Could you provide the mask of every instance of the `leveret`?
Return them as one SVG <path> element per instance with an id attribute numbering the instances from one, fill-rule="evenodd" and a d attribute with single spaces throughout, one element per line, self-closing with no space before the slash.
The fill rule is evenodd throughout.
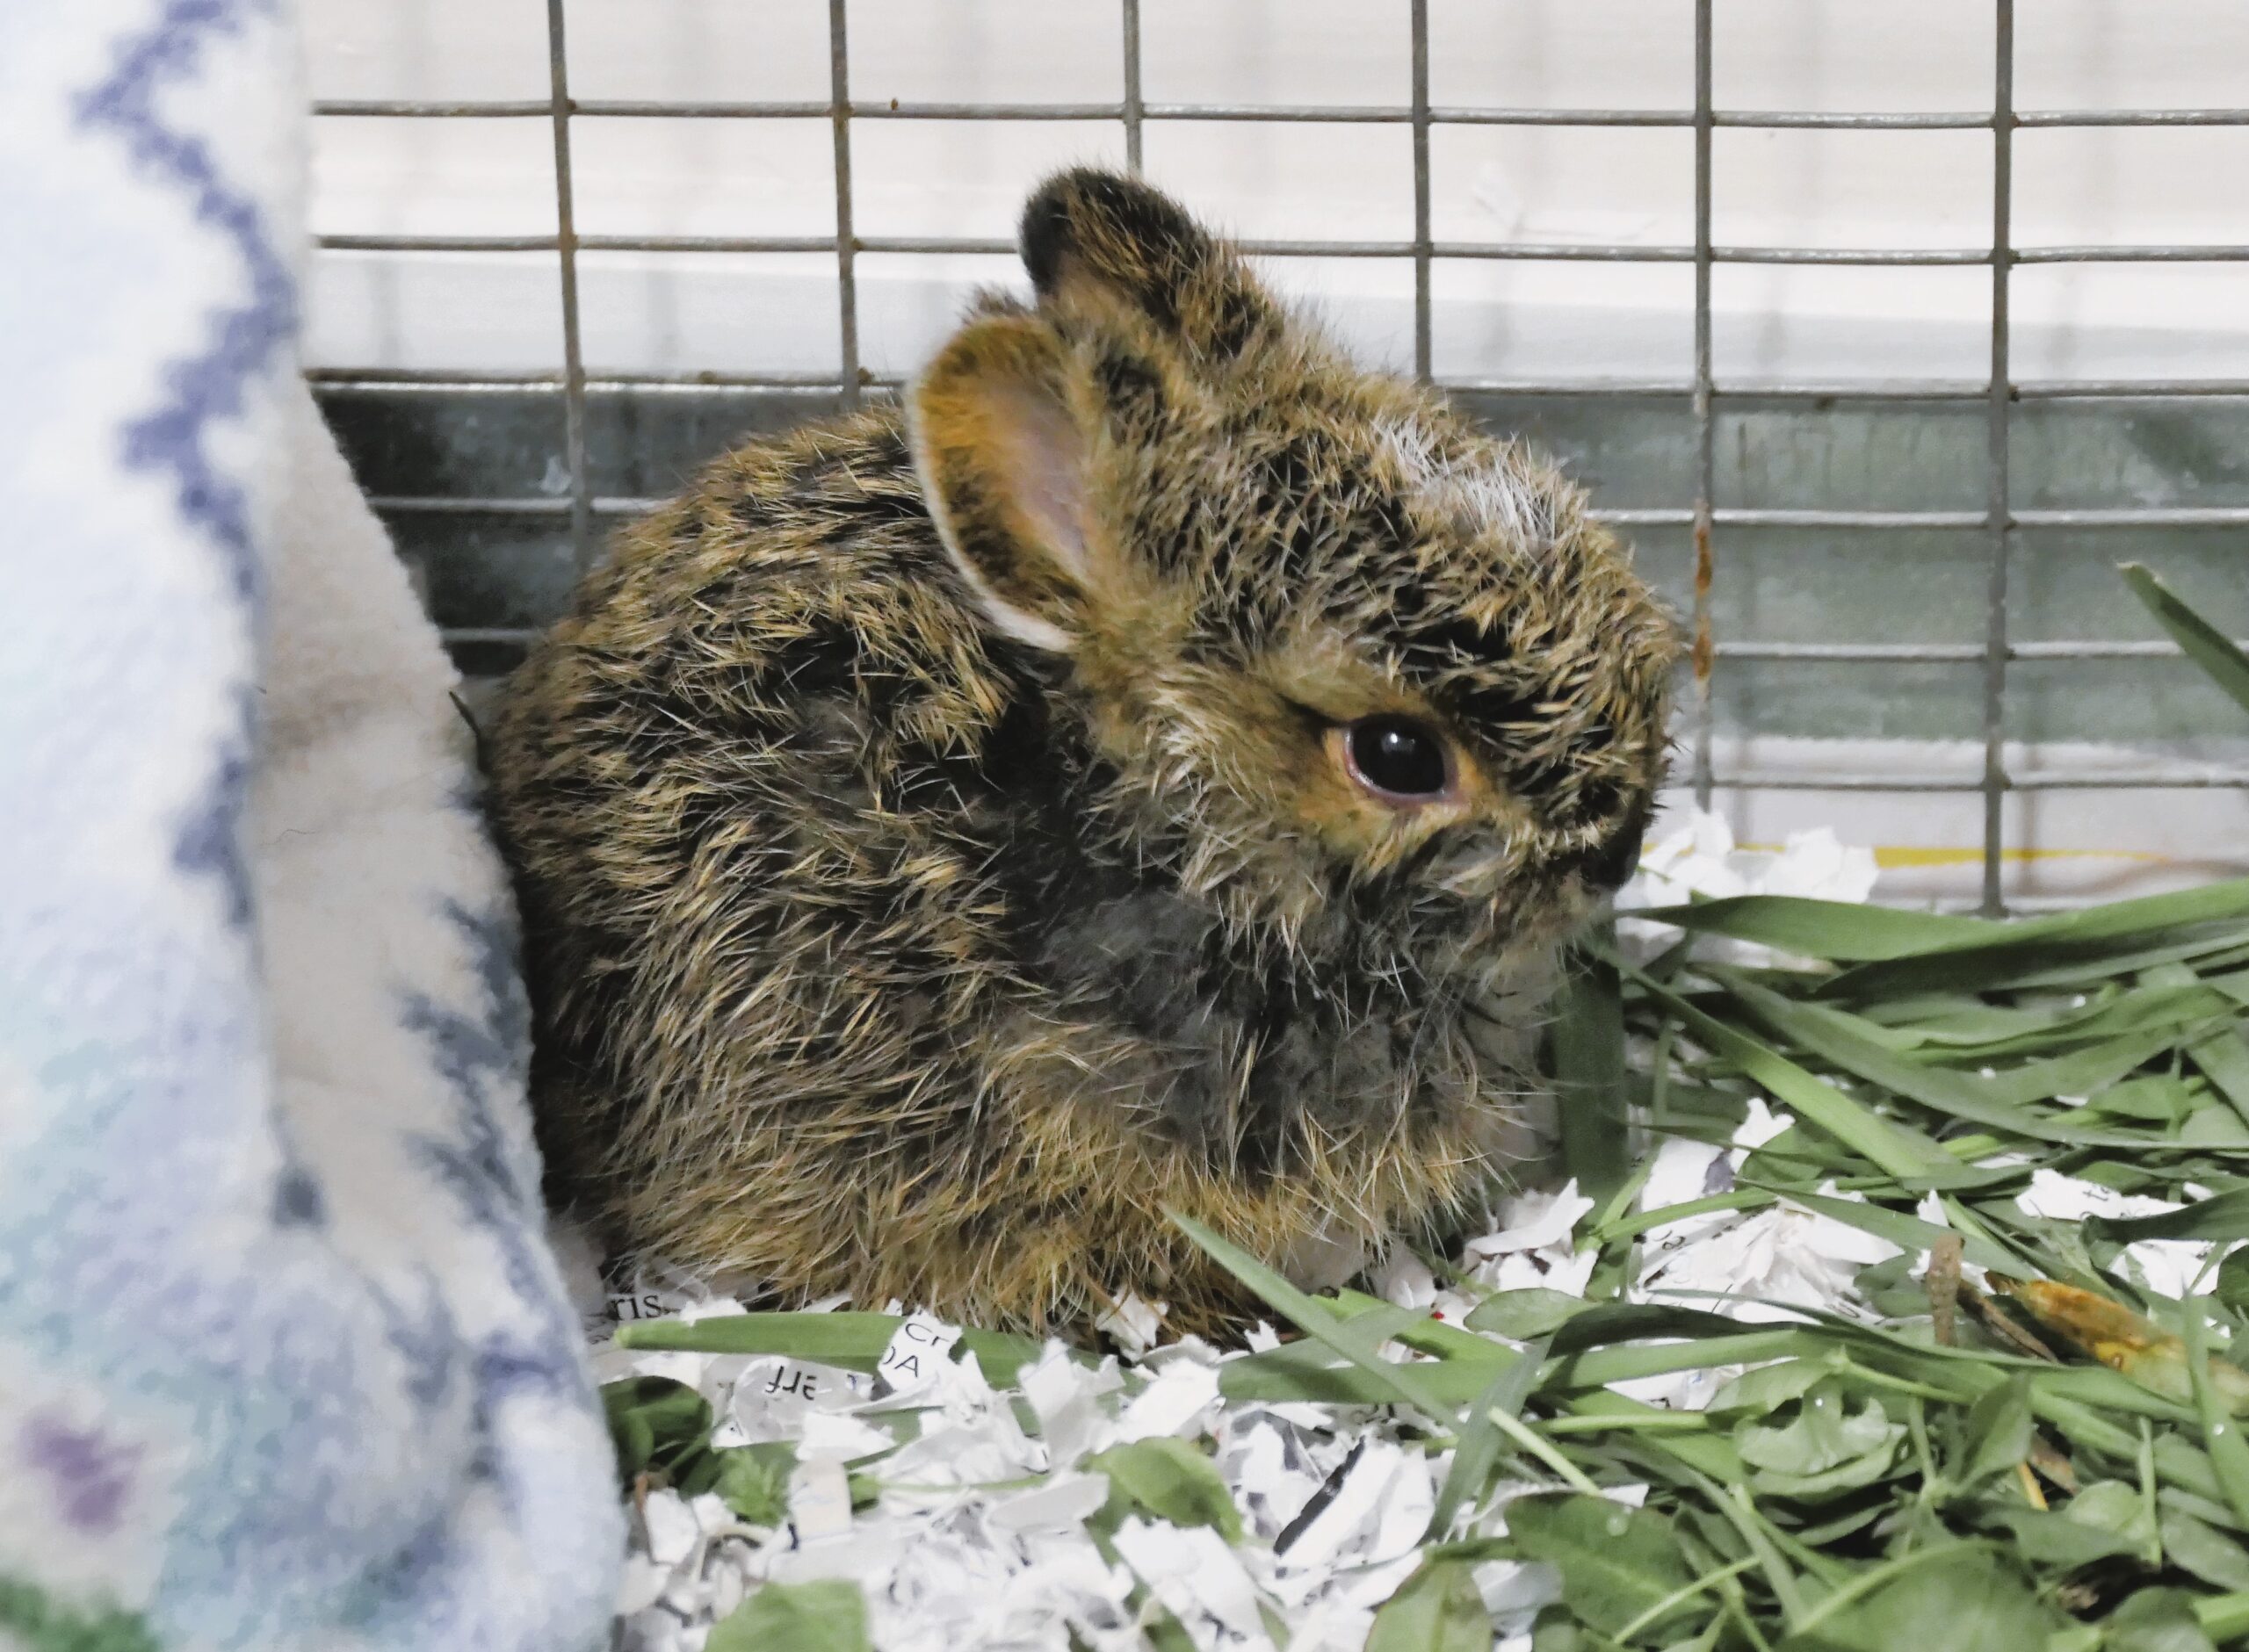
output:
<path id="1" fill-rule="evenodd" d="M 1559 941 L 1629 872 L 1661 772 L 1675 631 L 1575 490 L 1520 445 L 1484 436 L 1427 388 L 1357 367 L 1170 199 L 1128 177 L 1072 170 L 1029 200 L 1020 234 L 1035 299 L 983 295 L 901 401 L 736 451 L 618 541 L 511 682 L 493 744 L 499 816 L 519 874 L 539 1034 L 533 1087 L 552 1192 L 620 1252 L 763 1279 L 786 1298 L 835 1292 L 1018 1329 L 1078 1324 L 1128 1291 L 1165 1303 L 1180 1330 L 1224 1328 L 1247 1304 L 1164 1214 L 1175 1209 L 1305 1274 L 1456 1208 L 1486 1186 L 1524 1078 L 1534 1006 Z"/>

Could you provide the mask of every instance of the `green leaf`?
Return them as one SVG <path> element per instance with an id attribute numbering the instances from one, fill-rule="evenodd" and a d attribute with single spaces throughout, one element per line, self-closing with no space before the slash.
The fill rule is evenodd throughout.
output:
<path id="1" fill-rule="evenodd" d="M 1229 1543 L 1241 1540 L 1241 1519 L 1224 1480 L 1212 1462 L 1190 1442 L 1168 1437 L 1143 1439 L 1116 1446 L 1087 1460 L 1086 1468 L 1107 1475 L 1113 1490 L 1149 1512 L 1178 1526 L 1213 1526 Z"/>
<path id="2" fill-rule="evenodd" d="M 1890 1472 L 1907 1430 L 1891 1421 L 1877 1403 L 1869 1398 L 1854 1412 L 1841 1381 L 1832 1379 L 1812 1387 L 1797 1404 L 1794 1415 L 1783 1420 L 1747 1420 L 1736 1427 L 1732 1439 L 1744 1461 L 1756 1470 L 1750 1483 L 1758 1490 L 1796 1498 L 1818 1497 L 1871 1484 Z"/>
<path id="3" fill-rule="evenodd" d="M 2195 1603 L 2196 1616 L 2214 1641 L 2227 1647 L 2238 1646 L 2245 1637 L 2249 1637 L 2249 1593 L 2236 1592 L 2216 1597 L 2204 1597 Z"/>
<path id="4" fill-rule="evenodd" d="M 2104 1652 L 2216 1652 L 2213 1643 L 2196 1616 L 2194 1599 L 2187 1591 L 2174 1588 L 2142 1588 L 2126 1598 L 2107 1621 L 2101 1645 Z"/>
<path id="5" fill-rule="evenodd" d="M 1584 1299 L 1546 1288 L 1528 1288 L 1493 1294 L 1476 1307 L 1464 1322 L 1470 1330 L 1493 1332 L 1516 1341 L 1526 1341 L 1552 1331 L 1588 1306 Z"/>
<path id="6" fill-rule="evenodd" d="M 745 1524 L 777 1527 L 787 1519 L 789 1480 L 795 1463 L 795 1448 L 787 1443 L 763 1443 L 718 1451 L 719 1472 L 712 1489 Z"/>
<path id="7" fill-rule="evenodd" d="M 1195 1641 L 1175 1615 L 1159 1602 L 1153 1602 L 1144 1608 L 1149 1614 L 1144 1631 L 1152 1652 L 1196 1652 Z"/>
<path id="8" fill-rule="evenodd" d="M 1659 1514 L 1633 1509 L 1603 1497 L 1576 1494 L 1527 1496 L 1508 1503 L 1506 1511 L 1508 1535 L 1523 1557 L 1551 1562 L 1560 1572 L 1565 1602 L 1586 1625 L 1611 1635 L 1691 1586 L 1694 1581 L 1670 1522 Z M 1654 1629 L 1688 1607 L 1684 1598 L 1669 1612 L 1645 1626 Z"/>
<path id="9" fill-rule="evenodd" d="M 600 1392 L 623 1483 L 628 1487 L 643 1473 L 659 1474 L 671 1485 L 687 1491 L 706 1456 L 713 1420 L 711 1404 L 695 1389 L 669 1379 L 641 1375 L 609 1383 Z"/>
<path id="10" fill-rule="evenodd" d="M 2166 1133 L 2185 1122 L 2195 1110 L 2195 1093 L 2185 1080 L 2168 1073 L 2153 1073 L 2115 1082 L 2088 1100 L 2086 1113 L 2145 1122 Z"/>
<path id="11" fill-rule="evenodd" d="M 2249 710 L 2249 660 L 2231 640 L 2184 602 L 2158 576 L 2141 564 L 2124 564 L 2119 569 L 2132 591 L 2186 653 L 2216 685 L 2245 710 Z"/>
<path id="12" fill-rule="evenodd" d="M 601 1391 L 604 1411 L 613 1427 L 623 1422 L 633 1422 L 646 1429 L 653 1440 L 668 1445 L 698 1439 L 708 1434 L 712 1420 L 711 1403 L 694 1389 L 669 1378 L 645 1375 L 624 1379 L 606 1384 Z"/>
<path id="13" fill-rule="evenodd" d="M 2228 1252 L 2217 1267 L 2213 1290 L 2219 1302 L 2237 1316 L 2249 1316 L 2249 1248 L 2237 1248 Z"/>
<path id="14" fill-rule="evenodd" d="M 1920 1261 L 1914 1250 L 1906 1250 L 1886 1259 L 1861 1266 L 1854 1275 L 1853 1288 L 1860 1299 L 1884 1319 L 1898 1321 L 1921 1317 L 1932 1310 L 1927 1285 L 1913 1274 Z"/>
<path id="15" fill-rule="evenodd" d="M 2071 1519 L 2060 1512 L 2037 1510 L 2014 1500 L 1984 1508 L 1976 1518 L 1978 1528 L 2005 1533 L 2018 1556 L 2033 1563 L 2071 1571 L 2101 1560 L 2140 1555 L 2144 1545 L 2118 1533 Z"/>
<path id="16" fill-rule="evenodd" d="M 2190 1043 L 2185 1048 L 2188 1058 L 2245 1122 L 2249 1122 L 2249 1042 L 2238 1029 L 2228 1028 Z"/>
<path id="17" fill-rule="evenodd" d="M 2249 1041 L 2238 1028 L 2224 1028 L 2186 1046 L 2186 1056 L 2245 1123 L 2249 1125 Z M 2159 992 L 2210 992 L 2210 986 L 2185 964 L 2156 964 L 2144 977 Z M 2231 1003 L 2231 995 L 2219 992 Z"/>
<path id="18" fill-rule="evenodd" d="M 1891 1475 L 1898 1468 L 1898 1455 L 1893 1448 L 1872 1452 L 1817 1474 L 1797 1475 L 1779 1470 L 1758 1470 L 1749 1482 L 1760 1492 L 1803 1503 L 1818 1503 L 1846 1492 L 1862 1490 Z"/>
<path id="19" fill-rule="evenodd" d="M 2062 1517 L 2081 1526 L 2107 1533 L 2141 1550 L 2151 1547 L 2158 1535 L 2146 1500 L 2137 1488 L 2120 1480 L 2103 1480 L 2086 1484 L 2063 1506 Z"/>
<path id="20" fill-rule="evenodd" d="M 1707 1409 L 1713 1417 L 1745 1414 L 1760 1417 L 1797 1401 L 1816 1386 L 1833 1378 L 1833 1368 L 1825 1361 L 1800 1359 L 1754 1367 L 1720 1387 Z"/>
<path id="21" fill-rule="evenodd" d="M 1866 1572 L 1813 1606 L 1797 1632 L 1780 1642 L 1775 1652 L 2000 1652 L 2040 1648 L 2062 1620 L 2040 1603 L 2018 1570 L 1982 1542 L 1921 1550 Z"/>
<path id="22" fill-rule="evenodd" d="M 1553 1006 L 1550 1033 L 1565 1171 L 1597 1202 L 1607 1199 L 1625 1179 L 1631 1167 L 1621 993 L 1616 970 L 1602 957 L 1579 949 L 1573 951 Z"/>
<path id="23" fill-rule="evenodd" d="M 1365 1652 L 1490 1652 L 1494 1630 L 1468 1563 L 1456 1560 L 1434 1560 L 1421 1566 L 1375 1613 Z"/>
<path id="24" fill-rule="evenodd" d="M 2098 1235 L 2121 1243 L 2152 1238 L 2231 1240 L 2249 1237 L 2249 1188 L 2190 1203 L 2175 1212 L 2134 1219 L 2090 1217 L 2085 1225 Z"/>
<path id="25" fill-rule="evenodd" d="M 2175 1141 L 2181 1149 L 2215 1149 L 2229 1154 L 2249 1149 L 2249 1125 L 2230 1110 L 2214 1106 L 2200 1107 L 2176 1133 Z"/>
<path id="26" fill-rule="evenodd" d="M 1927 1042 L 1980 1044 L 2053 1025 L 2057 1016 L 2065 1019 L 2095 1013 L 2101 1005 L 2115 996 L 2114 988 L 2085 995 L 2086 1004 L 2015 1006 L 1992 1005 L 1963 992 L 1902 993 L 1862 1005 L 1861 1014 L 1884 1027 L 1907 1031 Z"/>
<path id="27" fill-rule="evenodd" d="M 1967 1461 L 1959 1477 L 1970 1485 L 1997 1474 L 2010 1472 L 2027 1459 L 2033 1441 L 2035 1424 L 2029 1404 L 2028 1378 L 2019 1373 L 1978 1398 L 1970 1410 L 1967 1420 Z"/>
<path id="28" fill-rule="evenodd" d="M 1541 1611 L 1534 1624 L 1530 1641 L 1530 1652 L 1602 1652 L 1586 1631 L 1561 1606 L 1550 1606 Z"/>
<path id="29" fill-rule="evenodd" d="M 1518 1418 L 1545 1365 L 1549 1344 L 1542 1338 L 1528 1345 L 1515 1363 L 1500 1371 L 1473 1404 L 1457 1442 L 1450 1464 L 1436 1496 L 1423 1541 L 1439 1540 L 1446 1534 L 1459 1507 L 1469 1496 L 1480 1492 L 1500 1454 L 1500 1417 Z"/>
<path id="30" fill-rule="evenodd" d="M 2249 1591 L 2249 1547 L 2181 1509 L 2166 1505 L 2159 1511 L 2159 1526 L 2162 1547 L 2172 1563 L 2216 1588 L 2234 1591 Z"/>
<path id="31" fill-rule="evenodd" d="M 2245 1525 L 2249 1525 L 2249 1443 L 2243 1440 L 2240 1423 L 2235 1419 L 2212 1377 L 2207 1346 L 2208 1327 L 2200 1299 L 2190 1299 L 2182 1305 L 2183 1343 L 2196 1410 L 2203 1428 L 2203 1445 L 2226 1501 Z"/>
<path id="32" fill-rule="evenodd" d="M 705 1643 L 706 1652 L 872 1652 L 864 1597 L 857 1583 L 827 1579 L 795 1584 L 768 1583 L 755 1590 L 736 1611 L 713 1627 Z"/>

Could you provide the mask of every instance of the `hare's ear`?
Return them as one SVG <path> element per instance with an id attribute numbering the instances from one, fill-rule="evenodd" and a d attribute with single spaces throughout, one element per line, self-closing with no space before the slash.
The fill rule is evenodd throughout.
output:
<path id="1" fill-rule="evenodd" d="M 1002 315 L 973 321 L 948 343 L 913 386 L 907 405 L 915 462 L 927 503 L 942 539 L 994 624 L 1012 636 L 1042 648 L 1065 652 L 1072 646 L 1086 605 L 1090 529 L 1088 480 L 1088 442 L 1071 396 L 1072 367 L 1064 345 L 1047 325 L 1028 315 Z"/>
<path id="2" fill-rule="evenodd" d="M 1283 314 L 1232 248 L 1210 234 L 1171 198 L 1134 178 L 1081 167 L 1056 174 L 1038 188 L 1026 206 L 1019 233 L 1023 260 L 1041 301 L 1070 305 L 1106 302 L 1138 311 L 1203 360 L 1221 364 L 1237 357 L 1263 332 L 1279 328 Z"/>

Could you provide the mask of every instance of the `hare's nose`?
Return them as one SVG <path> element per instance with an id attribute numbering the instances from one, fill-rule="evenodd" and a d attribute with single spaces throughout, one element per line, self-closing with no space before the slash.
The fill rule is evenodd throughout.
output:
<path id="1" fill-rule="evenodd" d="M 1606 842 L 1585 853 L 1578 865 L 1589 882 L 1610 891 L 1620 887 L 1631 877 L 1639 862 L 1646 822 L 1646 811 L 1638 808 Z"/>

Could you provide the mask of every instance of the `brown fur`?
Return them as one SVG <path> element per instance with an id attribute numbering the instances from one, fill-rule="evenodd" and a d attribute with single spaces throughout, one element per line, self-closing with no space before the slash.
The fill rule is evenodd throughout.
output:
<path id="1" fill-rule="evenodd" d="M 1538 983 L 1556 942 L 1625 869 L 1660 771 L 1674 632 L 1571 487 L 1519 447 L 1483 437 L 1424 389 L 1354 368 L 1166 198 L 1134 182 L 1080 170 L 1042 187 L 1023 220 L 1036 306 L 985 299 L 906 400 L 728 455 L 682 498 L 629 530 L 513 682 L 495 743 L 502 823 L 520 870 L 542 1034 L 534 1083 L 553 1188 L 626 1249 L 763 1277 L 785 1294 L 899 1299 L 981 1323 L 1038 1327 L 1077 1319 L 1130 1289 L 1205 1329 L 1239 1311 L 1240 1295 L 1162 1217 L 1174 1208 L 1275 1259 L 1317 1237 L 1370 1243 L 1471 1196 L 1484 1179 L 1525 1047 L 1515 1001 Z M 1389 711 L 1443 730 L 1456 781 L 1441 800 L 1403 811 L 1368 795 L 1340 761 L 1342 725 Z"/>

